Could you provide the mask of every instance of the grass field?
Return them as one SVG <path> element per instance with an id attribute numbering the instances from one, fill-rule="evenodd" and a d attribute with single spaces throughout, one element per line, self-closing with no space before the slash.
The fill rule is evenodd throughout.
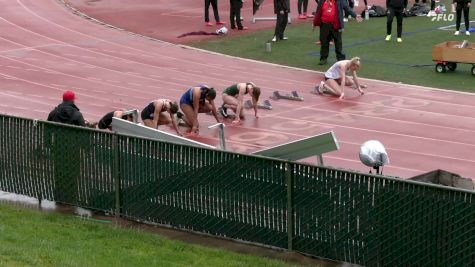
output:
<path id="1" fill-rule="evenodd" d="M 475 92 L 475 77 L 471 75 L 471 64 L 459 64 L 455 72 L 436 73 L 432 59 L 432 46 L 445 41 L 466 39 L 473 43 L 475 39 L 475 32 L 470 36 L 454 36 L 455 26 L 446 31 L 437 28 L 450 25 L 455 25 L 455 21 L 433 21 L 428 17 L 414 17 L 404 18 L 403 27 L 403 44 L 395 43 L 396 21 L 393 22 L 393 40 L 389 42 L 384 41 L 386 34 L 386 17 L 381 18 L 372 18 L 359 24 L 353 20 L 346 24 L 343 36 L 344 50 L 348 58 L 358 56 L 362 58 L 363 67 L 359 72 L 359 76 L 368 78 L 448 89 Z M 330 46 L 330 53 L 329 64 L 325 66 L 318 66 L 320 47 L 315 44 L 319 33 L 318 28 L 313 32 L 311 28 L 311 21 L 307 19 L 306 23 L 290 24 L 285 32 L 290 40 L 272 43 L 272 53 L 265 52 L 265 43 L 273 37 L 273 29 L 258 31 L 243 35 L 226 37 L 191 43 L 192 46 L 235 56 L 315 70 L 326 71 L 335 60 L 334 46 Z M 471 8 L 471 17 L 475 19 L 475 10 Z M 475 22 L 471 22 L 471 26 L 475 26 Z M 450 10 L 450 5 L 446 5 Z"/>
<path id="2" fill-rule="evenodd" d="M 222 250 L 187 244 L 177 241 L 166 239 L 156 234 L 144 232 L 139 230 L 119 228 L 110 223 L 97 222 L 51 212 L 47 213 L 0 203 L 0 266 L 161 266 L 291 266 L 281 262 L 263 258 L 229 252 Z"/>

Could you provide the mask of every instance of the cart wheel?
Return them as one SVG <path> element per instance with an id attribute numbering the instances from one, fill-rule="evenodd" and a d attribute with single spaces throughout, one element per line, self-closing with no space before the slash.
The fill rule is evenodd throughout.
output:
<path id="1" fill-rule="evenodd" d="M 447 62 L 447 68 L 451 71 L 453 71 L 457 68 L 457 64 L 453 62 L 449 62 L 448 64 Z"/>
<path id="2" fill-rule="evenodd" d="M 436 64 L 435 68 L 436 72 L 441 73 L 445 73 L 446 71 L 446 66 L 444 65 L 445 64 L 440 63 Z"/>
<path id="3" fill-rule="evenodd" d="M 471 71 L 473 76 L 475 76 L 475 65 L 473 65 Z"/>

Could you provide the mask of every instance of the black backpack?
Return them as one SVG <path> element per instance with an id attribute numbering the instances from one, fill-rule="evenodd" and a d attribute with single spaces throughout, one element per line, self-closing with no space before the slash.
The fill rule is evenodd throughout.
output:
<path id="1" fill-rule="evenodd" d="M 421 4 L 415 3 L 409 10 L 406 14 L 408 16 L 423 16 L 427 15 L 430 10 L 430 8 L 425 5 Z"/>
<path id="2" fill-rule="evenodd" d="M 371 17 L 383 17 L 387 15 L 386 10 L 386 9 L 381 6 L 374 5 L 368 10 L 370 18 Z M 365 15 L 365 11 L 363 11 L 362 16 L 363 18 Z"/>

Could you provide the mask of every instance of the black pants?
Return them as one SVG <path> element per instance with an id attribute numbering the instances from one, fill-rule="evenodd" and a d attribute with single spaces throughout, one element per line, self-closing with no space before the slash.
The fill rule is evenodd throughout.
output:
<path id="1" fill-rule="evenodd" d="M 302 14 L 302 6 L 303 8 L 303 13 L 307 13 L 308 1 L 309 0 L 298 0 L 298 13 L 299 15 Z"/>
<path id="2" fill-rule="evenodd" d="M 402 33 L 403 13 L 403 8 L 397 9 L 390 7 L 388 8 L 387 23 L 387 35 L 391 35 L 392 29 L 392 24 L 394 16 L 396 16 L 397 20 L 397 37 L 401 39 Z"/>
<path id="3" fill-rule="evenodd" d="M 334 24 L 322 23 L 320 30 L 320 39 L 321 45 L 320 56 L 320 60 L 324 60 L 328 59 L 330 42 L 332 40 L 334 41 L 336 57 L 338 61 L 346 59 L 346 55 L 342 52 L 342 32 L 334 29 Z"/>
<path id="4" fill-rule="evenodd" d="M 353 10 L 355 2 L 354 4 L 354 0 L 344 0 L 348 2 L 348 5 L 351 10 Z M 344 15 L 347 19 L 350 15 L 345 9 L 344 11 Z"/>
<path id="5" fill-rule="evenodd" d="M 235 28 L 237 24 L 238 29 L 243 29 L 243 27 L 241 21 L 241 15 L 242 1 L 240 0 L 230 0 L 230 25 L 231 29 L 235 29 Z"/>
<path id="6" fill-rule="evenodd" d="M 288 21 L 288 12 L 284 12 L 284 14 L 281 14 L 279 11 L 277 14 L 277 17 L 275 29 L 275 35 L 277 39 L 282 40 L 284 36 L 284 32 L 286 28 Z"/>
<path id="7" fill-rule="evenodd" d="M 459 31 L 461 22 L 462 10 L 463 12 L 463 14 L 465 22 L 465 27 L 468 32 L 469 28 L 469 7 L 466 5 L 468 4 L 457 4 L 456 7 L 456 31 Z"/>
<path id="8" fill-rule="evenodd" d="M 209 22 L 209 7 L 211 3 L 213 9 L 215 21 L 218 22 L 220 21 L 218 10 L 217 0 L 205 0 L 205 22 Z"/>

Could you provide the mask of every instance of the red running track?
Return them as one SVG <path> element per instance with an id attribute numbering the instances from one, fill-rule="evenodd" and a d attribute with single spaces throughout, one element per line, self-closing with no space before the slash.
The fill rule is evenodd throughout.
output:
<path id="1" fill-rule="evenodd" d="M 273 90 L 289 91 L 296 88 L 304 98 L 305 102 L 273 101 L 274 111 L 261 111 L 261 118 L 255 120 L 250 113 L 241 127 L 229 126 L 225 129 L 228 147 L 234 151 L 249 152 L 331 130 L 335 132 L 341 146 L 341 150 L 324 155 L 327 165 L 364 171 L 369 171 L 358 159 L 359 146 L 366 140 L 375 139 L 381 141 L 387 149 L 391 162 L 384 170 L 385 174 L 407 178 L 425 172 L 440 168 L 458 173 L 466 177 L 475 177 L 475 139 L 471 138 L 475 132 L 475 95 L 368 80 L 369 87 L 365 96 L 358 96 L 352 91 L 344 101 L 329 97 L 316 96 L 308 92 L 323 78 L 319 73 L 239 59 L 205 52 L 165 43 L 152 41 L 90 22 L 75 15 L 53 0 L 0 0 L 3 8 L 0 12 L 0 80 L 2 85 L 0 91 L 0 113 L 43 119 L 60 100 L 63 90 L 72 88 L 80 98 L 76 102 L 87 119 L 98 120 L 103 114 L 116 108 L 142 108 L 151 100 L 163 97 L 177 99 L 188 87 L 201 83 L 206 83 L 220 89 L 239 81 L 251 80 L 263 87 L 263 99 L 267 98 Z M 212 116 L 200 115 L 202 136 L 198 140 L 215 145 L 219 143 L 217 130 L 205 128 L 215 122 Z"/>

